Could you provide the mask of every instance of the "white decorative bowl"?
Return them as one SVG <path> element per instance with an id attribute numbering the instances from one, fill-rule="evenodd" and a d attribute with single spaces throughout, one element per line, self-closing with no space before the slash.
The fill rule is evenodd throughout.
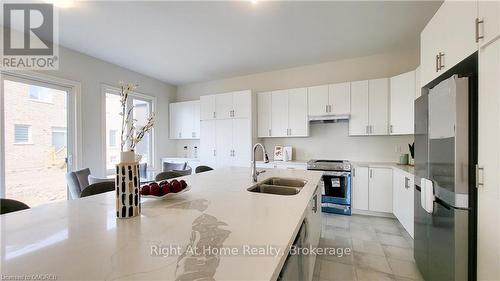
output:
<path id="1" fill-rule="evenodd" d="M 184 193 L 190 190 L 191 188 L 191 186 L 189 184 L 186 188 L 176 193 L 172 192 L 166 194 L 162 196 L 146 195 L 141 195 L 141 198 L 145 198 L 162 199 L 166 199 L 173 198 L 180 194 Z"/>

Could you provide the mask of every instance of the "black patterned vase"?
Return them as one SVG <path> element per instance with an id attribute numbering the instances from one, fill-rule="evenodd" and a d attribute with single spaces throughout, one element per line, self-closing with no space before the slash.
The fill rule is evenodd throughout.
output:
<path id="1" fill-rule="evenodd" d="M 137 162 L 131 163 L 120 163 L 116 165 L 116 176 L 115 180 L 116 194 L 116 213 L 118 218 L 130 218 L 139 215 L 141 211 L 141 203 L 139 189 L 140 181 L 139 170 L 139 166 Z"/>

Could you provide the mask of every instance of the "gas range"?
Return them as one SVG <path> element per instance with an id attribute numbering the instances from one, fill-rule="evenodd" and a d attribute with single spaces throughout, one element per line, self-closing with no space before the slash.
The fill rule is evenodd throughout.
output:
<path id="1" fill-rule="evenodd" d="M 313 159 L 307 162 L 307 169 L 310 170 L 331 171 L 339 171 L 350 172 L 351 170 L 351 165 L 349 161 L 345 160 L 321 160 Z"/>

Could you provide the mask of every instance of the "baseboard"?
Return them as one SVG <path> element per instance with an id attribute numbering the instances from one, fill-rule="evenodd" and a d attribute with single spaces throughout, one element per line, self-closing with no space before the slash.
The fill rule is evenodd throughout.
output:
<path id="1" fill-rule="evenodd" d="M 362 210 L 352 209 L 352 214 L 364 215 L 371 216 L 381 217 L 396 218 L 393 213 L 379 212 Z"/>

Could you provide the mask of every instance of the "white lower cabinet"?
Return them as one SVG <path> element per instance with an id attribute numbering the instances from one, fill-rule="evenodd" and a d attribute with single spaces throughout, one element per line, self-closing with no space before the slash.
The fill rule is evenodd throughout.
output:
<path id="1" fill-rule="evenodd" d="M 369 174 L 368 167 L 362 167 L 354 167 L 352 171 L 352 193 L 351 191 L 352 197 L 352 208 L 359 210 L 369 210 L 368 175 Z"/>
<path id="2" fill-rule="evenodd" d="M 392 213 L 393 209 L 392 202 L 393 204 L 392 193 L 392 168 L 369 168 L 369 210 L 379 212 L 383 212 Z"/>
<path id="3" fill-rule="evenodd" d="M 352 199 L 353 209 L 359 210 L 379 212 L 392 213 L 393 206 L 392 183 L 392 168 L 374 168 L 359 166 L 354 167 L 352 186 Z"/>
<path id="4" fill-rule="evenodd" d="M 393 174 L 393 213 L 409 234 L 412 238 L 414 235 L 414 176 L 410 174 L 398 169 L 394 169 Z"/>
<path id="5" fill-rule="evenodd" d="M 322 224 L 321 223 L 321 188 L 317 187 L 310 201 L 305 215 L 306 225 L 306 244 L 314 249 L 314 248 L 318 247 L 321 235 Z M 313 280 L 313 275 L 316 262 L 319 262 L 319 259 L 317 259 L 316 255 L 307 255 L 305 257 L 307 261 L 307 273 L 309 278 L 305 280 Z"/>

